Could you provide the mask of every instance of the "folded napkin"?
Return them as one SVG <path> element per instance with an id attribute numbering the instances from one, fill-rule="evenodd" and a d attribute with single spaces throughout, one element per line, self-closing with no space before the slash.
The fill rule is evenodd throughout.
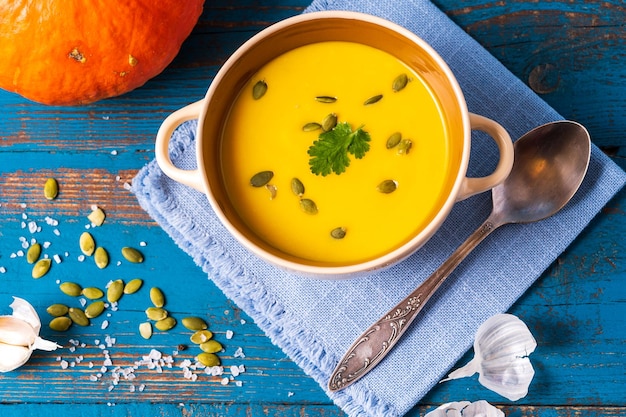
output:
<path id="1" fill-rule="evenodd" d="M 274 342 L 324 389 L 335 365 L 357 336 L 432 273 L 449 255 L 487 216 L 492 208 L 489 192 L 456 204 L 439 231 L 422 249 L 395 267 L 363 278 L 345 281 L 326 281 L 294 276 L 264 263 L 246 251 L 227 233 L 213 213 L 205 196 L 166 177 L 153 160 L 137 174 L 132 187 L 140 204 L 195 261 L 227 296 L 237 303 Z M 626 178 L 624 172 L 594 146 L 588 174 L 577 195 L 562 211 L 547 220 L 527 225 L 507 225 L 493 234 L 474 251 L 447 280 L 397 346 L 374 370 L 352 386 L 329 396 L 350 416 L 400 416 L 410 410 L 449 370 L 470 347 L 477 327 L 492 314 L 506 311 L 516 300 L 574 239 L 609 199 L 622 187 Z M 431 44 L 445 59 L 459 80 L 471 111 L 494 119 L 503 125 L 515 140 L 532 127 L 562 118 L 428 0 L 338 0 L 334 1 L 314 1 L 307 11 L 337 9 L 365 12 L 391 20 L 411 30 Z M 175 165 L 187 169 L 195 168 L 195 120 L 181 125 L 171 140 L 170 153 Z M 474 134 L 470 174 L 484 175 L 492 169 L 498 153 L 491 141 Z"/>

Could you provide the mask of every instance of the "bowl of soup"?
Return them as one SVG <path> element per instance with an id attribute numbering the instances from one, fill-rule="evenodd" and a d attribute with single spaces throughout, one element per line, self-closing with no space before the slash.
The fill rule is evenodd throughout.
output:
<path id="1" fill-rule="evenodd" d="M 415 252 L 436 232 L 456 202 L 487 190 L 504 181 L 512 166 L 513 148 L 509 135 L 496 121 L 468 112 L 462 91 L 448 66 L 431 46 L 411 32 L 387 20 L 360 13 L 331 11 L 310 13 L 286 19 L 263 30 L 237 49 L 219 70 L 202 99 L 172 113 L 162 124 L 156 139 L 156 160 L 166 175 L 205 194 L 221 223 L 243 246 L 263 260 L 300 275 L 331 279 L 352 278 L 396 264 Z M 493 172 L 481 178 L 467 177 L 471 140 L 471 130 L 485 131 L 499 147 L 499 161 Z M 196 145 L 197 169 L 182 170 L 172 163 L 167 149 L 172 133 L 184 121 L 197 119 Z"/>

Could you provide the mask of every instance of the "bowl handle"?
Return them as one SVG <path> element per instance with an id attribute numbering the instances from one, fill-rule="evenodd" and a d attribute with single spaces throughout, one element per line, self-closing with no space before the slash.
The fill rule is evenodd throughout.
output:
<path id="1" fill-rule="evenodd" d="M 498 123 L 486 117 L 471 113 L 469 113 L 471 129 L 483 131 L 492 137 L 498 146 L 500 156 L 499 161 L 495 169 L 491 174 L 484 177 L 465 177 L 458 195 L 457 196 L 457 201 L 463 200 L 476 194 L 483 192 L 492 188 L 504 181 L 507 177 L 512 169 L 514 157 L 514 150 L 512 141 L 506 130 Z"/>
<path id="2" fill-rule="evenodd" d="M 158 165 L 167 176 L 180 183 L 186 185 L 199 191 L 205 193 L 203 186 L 201 174 L 199 169 L 185 170 L 174 166 L 169 155 L 169 145 L 171 137 L 176 128 L 186 121 L 198 118 L 204 101 L 200 100 L 184 107 L 172 113 L 164 120 L 159 129 L 156 136 L 155 147 L 155 155 Z"/>

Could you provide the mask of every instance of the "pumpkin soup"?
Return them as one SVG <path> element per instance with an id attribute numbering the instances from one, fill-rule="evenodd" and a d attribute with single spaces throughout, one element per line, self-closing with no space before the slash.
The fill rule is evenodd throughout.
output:
<path id="1" fill-rule="evenodd" d="M 272 60 L 252 76 L 235 101 L 224 127 L 221 154 L 222 174 L 230 200 L 243 222 L 263 241 L 277 250 L 316 264 L 345 265 L 366 261 L 387 253 L 405 243 L 430 222 L 442 206 L 451 189 L 459 164 L 450 153 L 446 123 L 437 99 L 419 74 L 388 53 L 359 43 L 333 41 L 316 43 L 296 48 Z"/>

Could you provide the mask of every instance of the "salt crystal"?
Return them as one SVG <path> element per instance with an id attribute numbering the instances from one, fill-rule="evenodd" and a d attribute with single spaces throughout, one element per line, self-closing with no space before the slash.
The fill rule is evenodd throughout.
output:
<path id="1" fill-rule="evenodd" d="M 238 369 L 240 373 L 242 373 L 246 372 L 245 366 L 242 364 L 238 366 Z"/>
<path id="2" fill-rule="evenodd" d="M 94 363 L 90 361 L 88 364 L 88 366 L 90 369 L 94 367 Z"/>
<path id="3" fill-rule="evenodd" d="M 232 338 L 234 334 L 235 333 L 231 330 L 227 330 L 226 333 L 226 339 L 232 339 Z"/>
<path id="4" fill-rule="evenodd" d="M 243 382 L 241 381 L 235 381 L 235 385 L 238 387 L 242 387 L 243 386 Z"/>
<path id="5" fill-rule="evenodd" d="M 66 369 L 68 368 L 69 364 L 66 360 L 62 360 L 60 363 L 62 369 Z"/>
<path id="6" fill-rule="evenodd" d="M 98 380 L 98 377 L 94 375 L 90 375 L 89 378 L 90 381 L 95 382 Z"/>
<path id="7" fill-rule="evenodd" d="M 79 262 L 83 262 L 85 258 L 85 255 L 82 255 L 82 254 L 78 256 L 77 259 Z"/>
<path id="8" fill-rule="evenodd" d="M 143 392 L 145 389 L 145 384 L 141 384 L 139 387 L 139 392 Z"/>
<path id="9" fill-rule="evenodd" d="M 28 206 L 24 203 L 21 203 L 20 206 L 20 207 L 24 209 Z"/>
<path id="10" fill-rule="evenodd" d="M 109 324 L 110 323 L 106 320 L 104 320 L 101 325 L 101 329 L 103 330 L 107 328 Z"/>
<path id="11" fill-rule="evenodd" d="M 233 356 L 236 358 L 245 358 L 245 353 L 244 355 L 243 350 L 240 346 L 235 352 Z"/>
<path id="12" fill-rule="evenodd" d="M 87 302 L 86 299 L 82 298 L 78 300 L 80 301 L 79 302 L 83 308 L 85 306 Z"/>
<path id="13" fill-rule="evenodd" d="M 110 393 L 115 387 L 115 385 L 109 385 L 108 390 Z"/>
<path id="14" fill-rule="evenodd" d="M 111 360 L 112 359 L 107 358 L 103 363 L 103 368 L 104 370 L 104 366 L 112 366 L 113 364 Z"/>
<path id="15" fill-rule="evenodd" d="M 145 241 L 141 241 L 140 243 L 139 241 L 139 245 L 143 247 L 147 246 L 147 243 Z"/>
<path id="16" fill-rule="evenodd" d="M 76 350 L 75 346 L 71 346 L 70 345 L 69 350 L 71 353 L 75 352 L 75 348 Z"/>
<path id="17" fill-rule="evenodd" d="M 22 213 L 22 219 L 26 220 L 28 217 L 26 213 Z"/>
<path id="18" fill-rule="evenodd" d="M 111 152 L 111 156 L 112 155 L 114 156 L 118 154 L 117 150 L 112 150 Z"/>
<path id="19" fill-rule="evenodd" d="M 115 178 L 116 182 L 119 182 L 121 179 L 122 178 L 118 175 L 116 175 Z"/>
<path id="20" fill-rule="evenodd" d="M 6 268 L 4 266 L 0 266 L 0 273 L 4 274 L 5 272 L 6 274 Z"/>
<path id="21" fill-rule="evenodd" d="M 61 263 L 61 259 L 59 255 L 57 254 L 53 255 L 53 257 L 54 261 L 58 264 Z"/>
<path id="22" fill-rule="evenodd" d="M 17 254 L 15 253 L 11 253 L 10 256 L 10 258 L 16 258 L 17 256 Z"/>
<path id="23" fill-rule="evenodd" d="M 34 233 L 37 232 L 37 227 L 38 229 L 37 223 L 33 221 L 32 221 L 28 223 L 28 228 L 30 233 Z"/>
<path id="24" fill-rule="evenodd" d="M 221 382 L 220 380 L 221 385 L 227 385 L 229 382 L 229 378 L 225 377 L 226 378 L 222 378 Z"/>
<path id="25" fill-rule="evenodd" d="M 288 397 L 291 397 L 295 394 L 293 392 L 288 392 Z"/>
<path id="26" fill-rule="evenodd" d="M 23 249 L 27 249 L 29 246 L 29 245 L 27 241 L 23 241 L 21 245 L 21 246 Z"/>
<path id="27" fill-rule="evenodd" d="M 25 229 L 27 225 L 26 224 L 23 220 L 20 225 L 22 229 Z"/>
<path id="28" fill-rule="evenodd" d="M 230 367 L 230 371 L 232 376 L 235 377 L 239 376 L 240 373 L 239 370 L 238 366 L 237 366 L 234 365 Z"/>
<path id="29" fill-rule="evenodd" d="M 18 257 L 22 257 L 24 256 L 24 252 L 22 250 L 18 250 L 16 253 Z"/>
<path id="30" fill-rule="evenodd" d="M 54 229 L 53 232 L 56 236 L 60 236 L 61 233 L 60 232 L 58 229 Z"/>
<path id="31" fill-rule="evenodd" d="M 241 318 L 240 322 L 243 326 L 244 325 L 246 324 L 246 320 L 242 319 Z"/>
<path id="32" fill-rule="evenodd" d="M 132 187 L 131 186 L 128 182 L 126 182 L 123 184 L 123 188 L 127 190 L 131 190 Z"/>
<path id="33" fill-rule="evenodd" d="M 45 250 L 46 249 L 50 247 L 51 243 L 52 242 L 46 241 L 42 244 L 42 246 Z"/>

